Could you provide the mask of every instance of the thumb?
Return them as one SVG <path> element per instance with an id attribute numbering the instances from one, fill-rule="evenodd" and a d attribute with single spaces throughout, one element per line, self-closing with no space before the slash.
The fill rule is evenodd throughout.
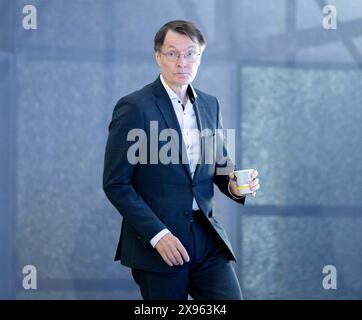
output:
<path id="1" fill-rule="evenodd" d="M 236 177 L 234 173 L 235 172 L 231 172 L 230 174 L 229 172 L 229 179 L 236 181 Z"/>

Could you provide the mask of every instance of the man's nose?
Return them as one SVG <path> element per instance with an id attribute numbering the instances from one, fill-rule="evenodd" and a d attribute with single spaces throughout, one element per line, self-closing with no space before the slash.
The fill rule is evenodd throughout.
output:
<path id="1" fill-rule="evenodd" d="M 178 56 L 177 63 L 179 66 L 185 66 L 186 64 L 185 58 L 183 54 L 181 54 Z"/>

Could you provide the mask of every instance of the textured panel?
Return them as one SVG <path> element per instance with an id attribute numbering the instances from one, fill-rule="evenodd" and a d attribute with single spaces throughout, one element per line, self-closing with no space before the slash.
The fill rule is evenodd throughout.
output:
<path id="1" fill-rule="evenodd" d="M 88 49 L 92 48 L 96 50 L 104 47 L 106 34 L 104 25 L 106 14 L 106 7 L 102 1 L 89 1 L 79 0 L 68 2 L 68 1 L 46 0 L 48 1 L 36 0 L 30 3 L 36 7 L 37 13 L 37 30 L 25 30 L 22 26 L 21 19 L 17 19 L 19 22 L 16 27 L 16 40 L 17 44 L 25 47 L 46 47 L 50 50 L 55 49 L 73 48 L 82 49 Z M 16 13 L 17 11 L 19 18 L 26 16 L 22 12 L 23 7 L 29 3 L 29 1 L 19 0 L 17 3 Z"/>
<path id="2" fill-rule="evenodd" d="M 12 35 L 11 14 L 13 6 L 13 4 L 9 1 L 1 1 L 0 4 L 0 12 L 1 16 L 0 23 L 0 50 L 2 51 L 6 51 L 12 48 L 12 41 L 13 43 Z"/>
<path id="3" fill-rule="evenodd" d="M 279 60 L 284 59 L 284 55 L 274 54 L 266 44 L 269 37 L 273 35 L 285 32 L 285 0 L 275 0 L 271 6 L 268 0 L 257 1 L 247 0 L 242 1 L 233 1 L 230 20 L 232 24 L 231 33 L 232 31 L 234 42 L 230 45 L 233 52 L 238 58 L 242 58 L 254 60 L 265 59 L 272 60 Z"/>
<path id="4" fill-rule="evenodd" d="M 360 218 L 339 218 L 335 219 L 326 217 L 321 218 L 309 217 L 272 217 L 250 216 L 244 215 L 242 226 L 243 241 L 242 264 L 242 280 L 244 293 L 247 299 L 362 299 L 360 271 L 362 267 L 362 260 L 360 254 L 362 249 L 361 232 L 362 222 Z M 325 290 L 321 284 L 325 276 L 322 272 L 324 265 L 334 265 L 337 270 L 337 290 Z"/>
<path id="5" fill-rule="evenodd" d="M 323 30 L 322 25 L 323 18 L 327 15 L 322 13 L 322 8 L 318 5 L 316 1 L 297 1 L 296 12 L 296 32 L 295 37 L 298 37 L 295 44 L 298 49 L 294 52 L 296 56 L 296 61 L 311 62 L 343 62 L 354 63 L 355 59 L 351 53 L 348 43 L 349 41 L 353 42 L 353 39 L 357 30 L 362 30 L 362 7 L 361 3 L 350 0 L 345 1 L 329 1 L 325 4 L 335 5 L 337 10 L 337 17 L 338 21 L 336 30 Z M 361 21 L 359 24 L 351 27 L 348 24 L 353 21 Z M 360 58 L 358 62 L 362 62 Z"/>
<path id="6" fill-rule="evenodd" d="M 329 1 L 325 4 L 336 4 L 338 20 L 337 30 L 325 30 L 322 25 L 323 17 L 322 9 L 318 6 L 317 1 L 293 1 L 277 0 L 272 2 L 265 0 L 257 1 L 246 0 L 242 1 L 233 1 L 231 15 L 233 37 L 235 41 L 233 47 L 236 55 L 241 58 L 253 61 L 269 61 L 325 62 L 342 62 L 347 63 L 362 62 L 362 56 L 359 51 L 355 54 L 355 50 L 348 42 L 357 36 L 362 34 L 362 4 L 353 0 L 343 1 Z"/>
<path id="7" fill-rule="evenodd" d="M 118 0 L 108 0 L 106 6 L 103 1 L 92 1 L 76 0 L 71 2 L 63 2 L 54 0 L 46 1 L 33 1 L 38 13 L 38 30 L 28 31 L 23 29 L 20 23 L 17 28 L 17 42 L 23 46 L 56 48 L 83 49 L 101 50 L 105 49 L 116 50 L 126 50 L 132 52 L 153 52 L 153 41 L 155 33 L 167 21 L 177 19 L 191 20 L 199 25 L 212 41 L 214 33 L 214 19 L 215 13 L 214 6 L 215 0 L 207 0 L 202 2 L 190 1 L 168 1 L 164 0 L 148 1 L 138 0 L 134 1 Z M 21 15 L 22 9 L 28 2 L 21 0 L 17 4 L 17 12 Z"/>
<path id="8" fill-rule="evenodd" d="M 338 19 L 342 22 L 355 19 L 358 19 L 362 17 L 362 5 L 360 2 L 352 0 L 332 0 L 325 3 L 333 5 L 337 8 Z M 301 3 L 306 1 L 301 0 L 297 2 Z"/>
<path id="9" fill-rule="evenodd" d="M 149 1 L 138 0 L 134 1 L 114 1 L 114 13 L 122 13 L 120 16 L 115 14 L 114 19 L 115 23 L 114 28 L 120 32 L 119 37 L 115 37 L 115 47 L 132 51 L 140 51 L 153 52 L 153 41 L 155 34 L 163 24 L 171 20 L 181 19 L 190 20 L 196 23 L 202 30 L 208 38 L 213 39 L 214 33 L 215 12 L 214 7 L 215 0 L 209 0 L 201 2 L 189 0 L 185 1 L 171 1 L 163 0 Z M 147 20 L 147 23 L 141 23 Z"/>
<path id="10" fill-rule="evenodd" d="M 360 143 L 362 136 L 362 112 L 360 107 L 362 100 L 362 94 L 359 89 L 362 85 L 362 72 L 352 70 L 317 70 L 277 68 L 265 68 L 249 67 L 242 70 L 242 142 L 244 147 L 243 160 L 244 167 L 257 167 L 263 180 L 263 186 L 256 204 L 268 204 L 283 205 L 287 204 L 362 205 L 362 157 Z"/>
<path id="11" fill-rule="evenodd" d="M 18 197 L 17 252 L 19 265 L 32 264 L 38 268 L 39 278 L 85 278 L 96 279 L 122 277 L 118 263 L 112 263 L 120 225 L 120 216 L 105 197 L 102 188 L 103 159 L 108 125 L 115 102 L 124 94 L 138 86 L 134 79 L 119 76 L 125 74 L 131 74 L 131 68 L 137 74 L 153 79 L 156 75 L 151 73 L 154 67 L 142 64 L 130 66 L 124 65 L 105 65 L 98 63 L 81 63 L 50 61 L 27 61 L 18 59 L 19 105 L 18 130 Z"/>
<path id="12" fill-rule="evenodd" d="M 359 52 L 362 52 L 362 36 L 358 37 L 357 37 L 353 39 L 353 42 Z"/>
<path id="13" fill-rule="evenodd" d="M 14 61 L 11 55 L 0 52 L 0 73 L 1 77 L 0 82 L 0 173 L 0 263 L 0 299 L 11 299 L 13 294 L 12 289 L 13 261 L 13 246 L 14 224 L 14 216 L 13 212 L 15 206 L 14 181 L 13 177 L 15 168 L 13 163 L 14 149 L 14 143 L 13 132 L 15 123 L 14 118 L 14 110 L 7 107 L 12 105 L 13 101 L 12 95 L 13 91 L 13 77 Z"/>
<path id="14" fill-rule="evenodd" d="M 237 24 L 238 28 L 235 31 L 235 36 L 237 40 L 246 40 L 251 41 L 251 38 L 267 37 L 271 35 L 283 32 L 285 29 L 285 0 L 274 0 L 272 6 L 268 0 L 260 0 L 257 2 L 250 0 L 244 0 L 242 1 L 234 1 L 232 7 L 232 21 Z"/>

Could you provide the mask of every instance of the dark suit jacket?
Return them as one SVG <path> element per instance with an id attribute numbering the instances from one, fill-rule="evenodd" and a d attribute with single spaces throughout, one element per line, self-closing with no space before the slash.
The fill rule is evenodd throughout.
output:
<path id="1" fill-rule="evenodd" d="M 226 196 L 231 197 L 228 191 L 228 175 L 215 175 L 218 163 L 202 163 L 197 165 L 193 179 L 191 175 L 189 165 L 182 163 L 181 154 L 186 154 L 180 127 L 171 101 L 158 76 L 154 82 L 135 92 L 120 99 L 114 108 L 112 120 L 109 126 L 109 135 L 106 148 L 103 181 L 103 188 L 108 198 L 117 209 L 123 217 L 120 239 L 117 250 L 115 260 L 121 259 L 121 263 L 132 268 L 160 272 L 175 272 L 179 267 L 169 267 L 158 253 L 150 244 L 150 240 L 162 229 L 167 228 L 184 244 L 188 243 L 190 232 L 190 216 L 192 212 L 192 202 L 194 197 L 211 225 L 225 244 L 229 259 L 236 260 L 230 243 L 224 230 L 213 214 L 214 200 L 214 182 Z M 180 160 L 178 164 L 150 164 L 150 121 L 157 121 L 159 132 L 168 128 L 173 128 L 178 132 L 179 152 Z M 218 102 L 216 98 L 195 89 L 197 96 L 194 106 L 198 125 L 200 131 L 206 128 L 210 129 L 214 140 L 216 129 L 222 128 L 221 116 Z M 130 164 L 127 158 L 128 148 L 136 142 L 127 140 L 127 135 L 129 131 L 136 128 L 142 128 L 147 135 L 137 142 L 147 148 L 147 163 Z M 201 156 L 205 155 L 205 136 L 201 141 Z M 168 142 L 158 141 L 158 150 Z M 235 201 L 244 203 L 244 199 Z"/>

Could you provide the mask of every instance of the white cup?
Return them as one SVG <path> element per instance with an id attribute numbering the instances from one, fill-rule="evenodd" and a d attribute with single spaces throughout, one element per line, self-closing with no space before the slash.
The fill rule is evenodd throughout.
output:
<path id="1" fill-rule="evenodd" d="M 243 170 L 238 170 L 234 171 L 234 173 L 237 179 L 236 181 L 237 185 L 237 189 L 239 190 L 241 194 L 251 194 L 252 192 L 250 188 L 250 184 L 252 180 L 252 179 L 251 175 L 254 169 L 247 169 Z"/>

